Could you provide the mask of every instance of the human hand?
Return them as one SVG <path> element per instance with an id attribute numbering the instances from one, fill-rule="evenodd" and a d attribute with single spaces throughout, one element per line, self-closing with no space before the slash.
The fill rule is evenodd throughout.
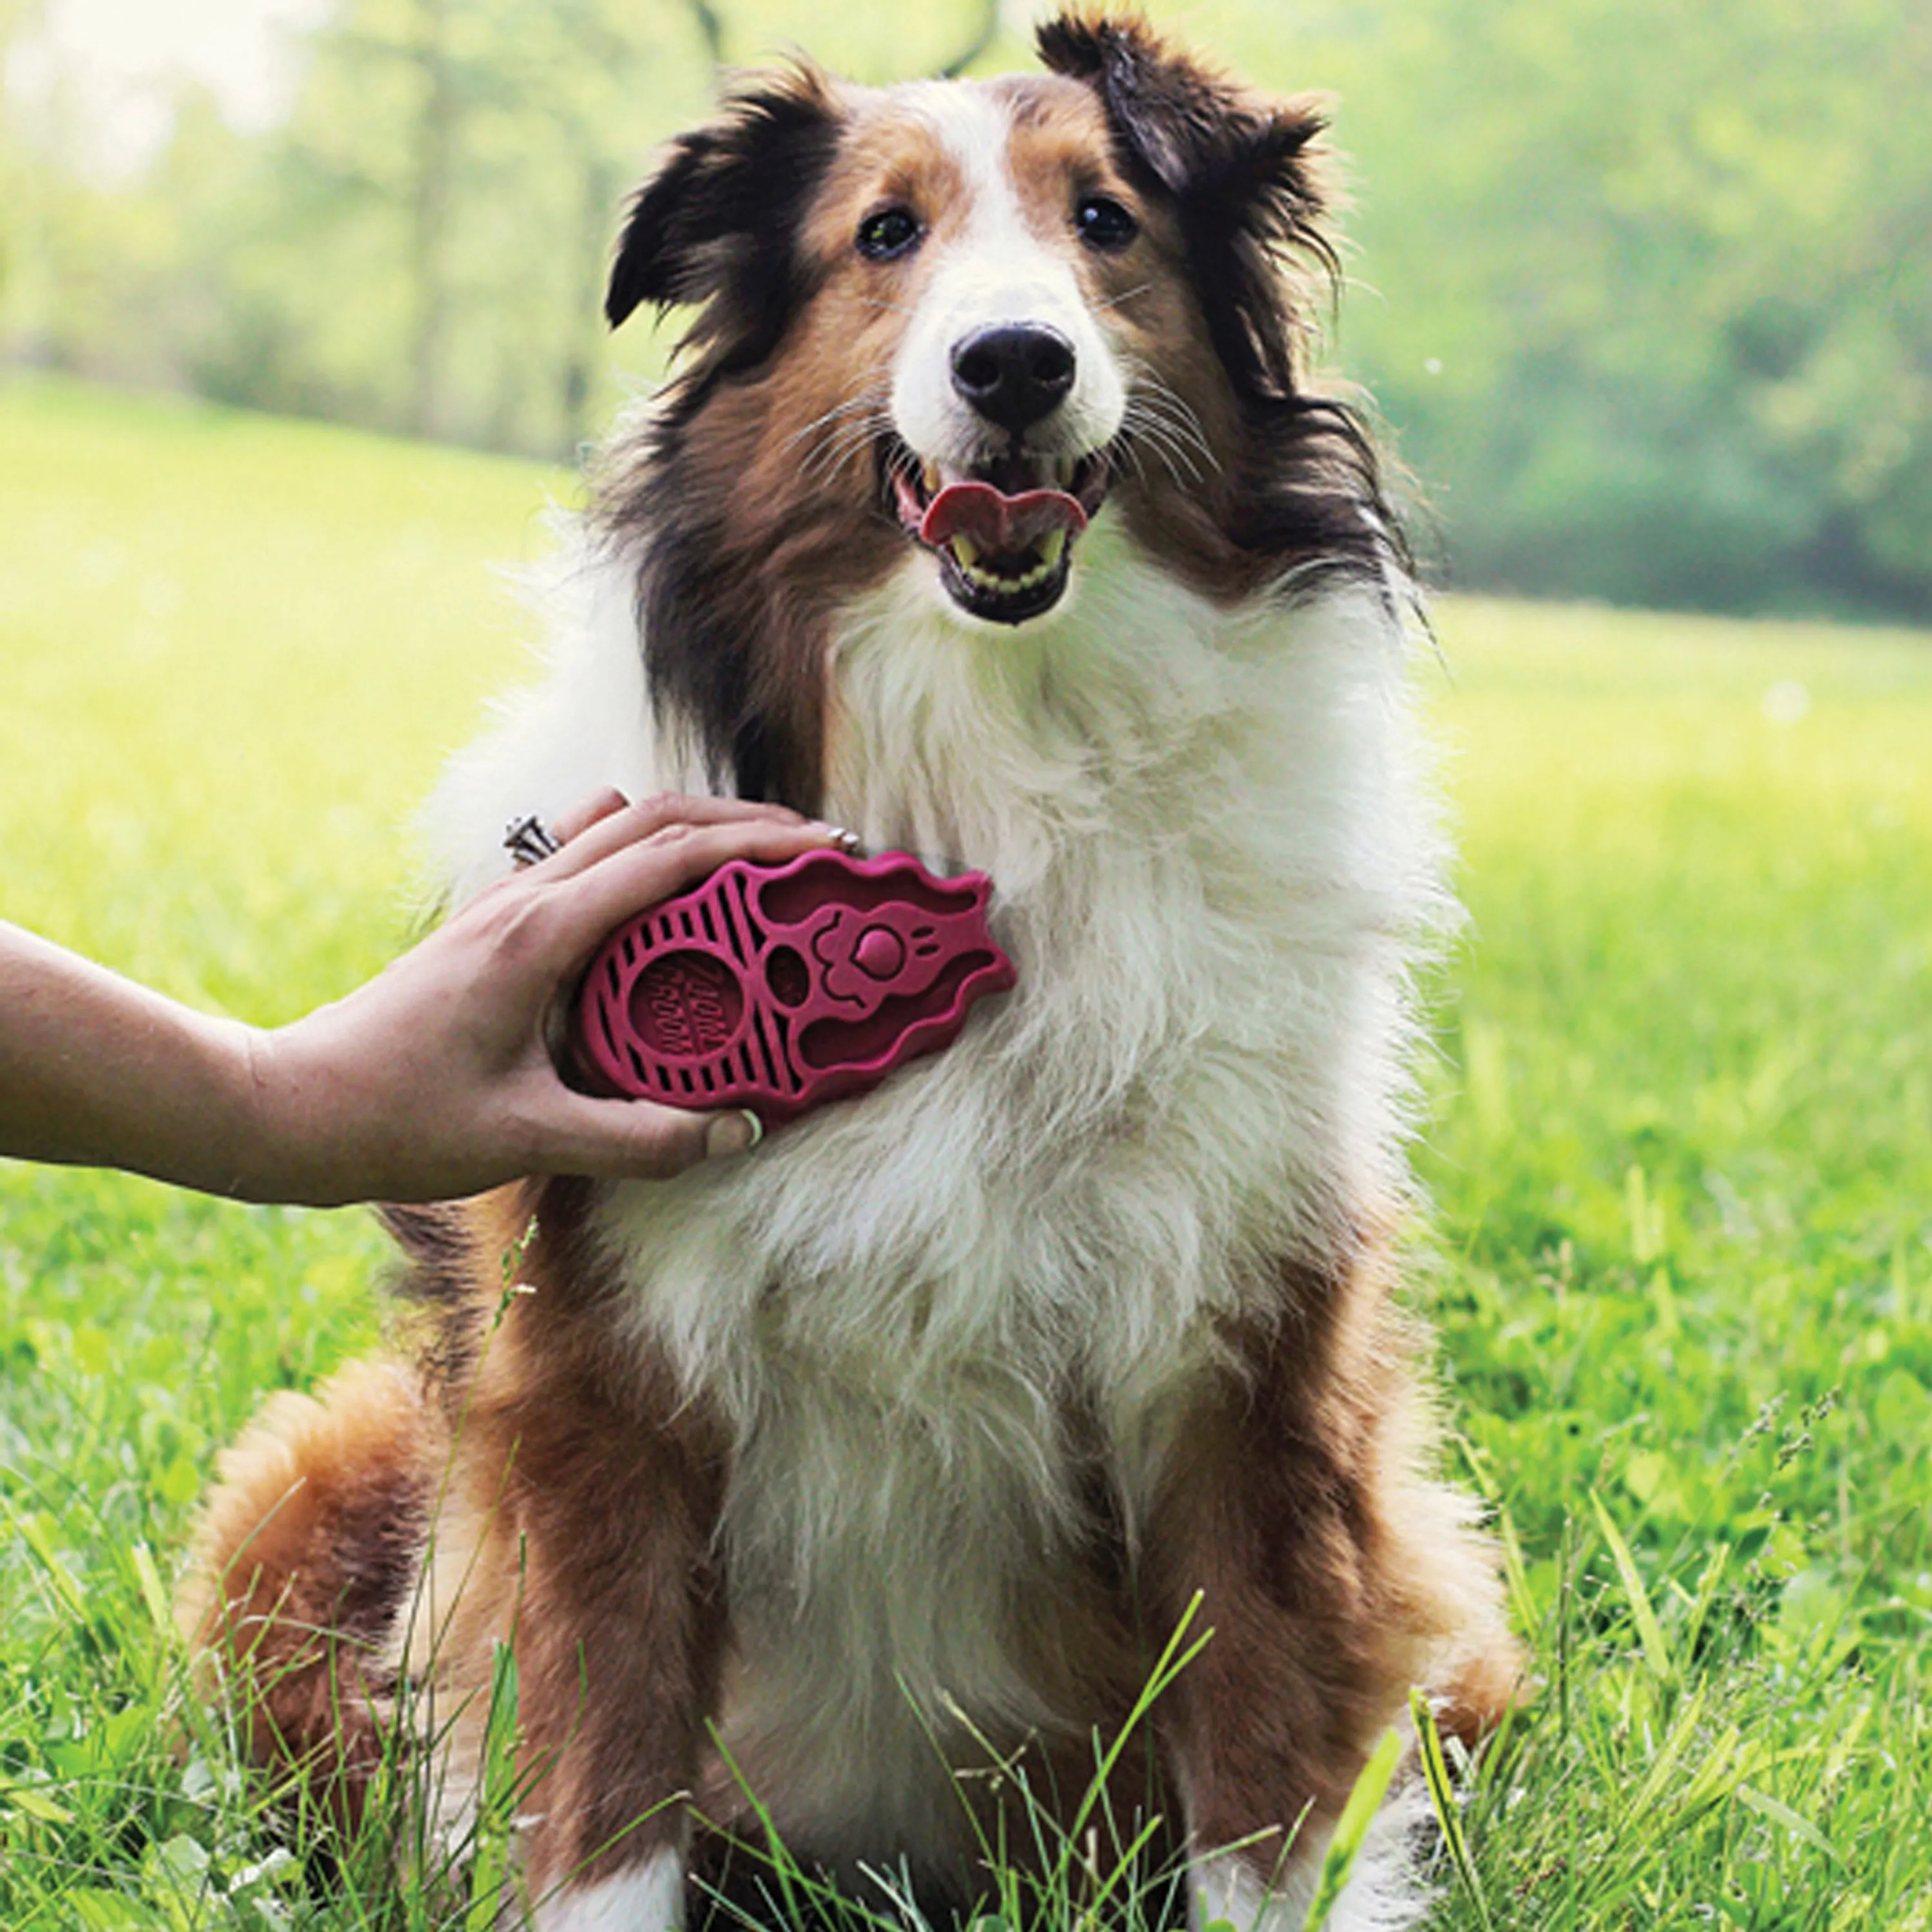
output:
<path id="1" fill-rule="evenodd" d="M 563 848 L 492 887 L 356 992 L 275 1032 L 250 1035 L 248 1060 L 265 1171 L 241 1174 L 236 1191 L 255 1197 L 328 1204 L 374 1198 L 403 1202 L 459 1197 L 529 1173 L 667 1178 L 710 1157 L 746 1151 L 762 1130 L 746 1112 L 705 1114 L 574 1093 L 560 1079 L 545 1042 L 551 1014 L 600 942 L 618 924 L 738 857 L 778 864 L 842 836 L 778 808 L 713 798 L 662 796 L 631 806 L 612 792 L 559 825 Z"/>

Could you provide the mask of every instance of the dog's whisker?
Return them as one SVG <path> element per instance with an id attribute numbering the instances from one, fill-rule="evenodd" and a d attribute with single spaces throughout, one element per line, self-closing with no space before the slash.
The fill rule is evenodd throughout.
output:
<path id="1" fill-rule="evenodd" d="M 815 419 L 808 428 L 830 436 L 845 434 L 856 423 L 872 423 L 882 419 L 886 413 L 886 399 L 882 392 L 869 392 L 851 397 Z M 786 446 L 800 440 L 796 435 Z"/>
<path id="2" fill-rule="evenodd" d="M 1112 448 L 1114 455 L 1131 468 L 1136 478 L 1144 486 L 1148 479 L 1137 440 L 1130 434 L 1124 432 L 1116 440 Z"/>
<path id="3" fill-rule="evenodd" d="M 1192 434 L 1184 423 L 1156 405 L 1143 401 L 1130 412 L 1130 418 L 1157 429 L 1202 454 L 1209 453 L 1202 438 Z"/>
<path id="4" fill-rule="evenodd" d="M 1130 406 L 1123 424 L 1132 440 L 1145 443 L 1163 462 L 1178 485 L 1188 480 L 1198 483 L 1204 480 L 1202 471 L 1189 444 L 1173 424 L 1137 398 Z M 1189 473 L 1187 478 L 1180 473 L 1184 464 Z"/>
<path id="5" fill-rule="evenodd" d="M 804 479 L 830 481 L 837 477 L 855 456 L 892 428 L 889 412 L 875 403 L 866 414 L 838 424 L 830 429 L 800 466 L 800 476 Z"/>
<path id="6" fill-rule="evenodd" d="M 1173 482 L 1180 487 L 1202 481 L 1199 469 L 1170 444 L 1156 437 L 1147 438 L 1147 446 L 1163 465 Z"/>
<path id="7" fill-rule="evenodd" d="M 872 437 L 883 425 L 884 419 L 875 412 L 853 418 L 831 428 L 820 437 L 814 448 L 837 450 L 856 437 L 862 440 Z"/>
<path id="8" fill-rule="evenodd" d="M 878 410 L 887 399 L 890 389 L 869 386 L 836 404 L 808 423 L 788 438 L 783 447 L 788 450 L 827 424 L 857 410 Z"/>
<path id="9" fill-rule="evenodd" d="M 1144 399 L 1168 419 L 1203 456 L 1219 464 L 1196 412 L 1176 391 L 1150 370 L 1144 380 Z"/>
<path id="10" fill-rule="evenodd" d="M 1124 358 L 1126 370 L 1136 391 L 1143 396 L 1158 397 L 1198 427 L 1199 418 L 1190 404 L 1151 365 L 1139 358 Z"/>
<path id="11" fill-rule="evenodd" d="M 840 452 L 826 472 L 827 481 L 838 478 L 850 468 L 856 460 L 862 456 L 872 446 L 870 436 L 851 440 Z"/>
<path id="12" fill-rule="evenodd" d="M 1145 447 L 1159 461 L 1176 486 L 1185 488 L 1190 481 L 1198 482 L 1200 479 L 1198 470 L 1184 474 L 1181 460 L 1178 459 L 1171 447 L 1152 437 L 1144 438 Z"/>
<path id="13" fill-rule="evenodd" d="M 1178 487 L 1184 488 L 1190 480 L 1171 453 L 1157 446 L 1149 445 L 1150 450 L 1166 472 L 1170 480 Z"/>
<path id="14" fill-rule="evenodd" d="M 808 481 L 827 472 L 854 444 L 862 446 L 872 440 L 870 428 L 866 425 L 854 436 L 827 438 L 818 443 L 801 460 L 799 471 L 800 479 Z"/>
<path id="15" fill-rule="evenodd" d="M 881 398 L 868 388 L 848 397 L 830 406 L 799 430 L 788 440 L 788 446 L 804 439 L 818 429 L 854 412 L 875 407 Z"/>
<path id="16" fill-rule="evenodd" d="M 1191 439 L 1206 446 L 1206 437 L 1197 413 L 1178 393 L 1157 378 L 1149 376 L 1139 383 L 1136 398 L 1144 406 L 1160 414 L 1186 431 Z"/>
<path id="17" fill-rule="evenodd" d="M 1150 442 L 1159 441 L 1185 458 L 1198 481 L 1202 477 L 1201 460 L 1217 471 L 1222 466 L 1217 454 L 1205 441 L 1184 425 L 1151 406 L 1144 405 L 1137 409 L 1130 406 L 1126 420 L 1129 426 Z"/>
<path id="18" fill-rule="evenodd" d="M 800 469 L 800 481 L 812 484 L 830 483 L 838 476 L 856 450 L 864 446 L 863 441 L 857 444 L 828 446 L 815 452 L 811 460 Z"/>

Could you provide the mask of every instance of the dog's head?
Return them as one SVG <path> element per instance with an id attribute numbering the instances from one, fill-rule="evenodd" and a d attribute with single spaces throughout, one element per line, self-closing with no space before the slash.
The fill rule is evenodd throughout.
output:
<path id="1" fill-rule="evenodd" d="M 1035 625 L 1063 604 L 1079 572 L 1082 535 L 1097 516 L 1119 516 L 1141 549 L 1209 596 L 1235 600 L 1307 565 L 1368 556 L 1378 502 L 1368 448 L 1346 412 L 1300 392 L 1306 269 L 1329 269 L 1313 103 L 1260 98 L 1169 49 L 1136 19 L 1070 14 L 1040 30 L 1044 74 L 858 90 L 802 66 L 745 82 L 715 121 L 680 138 L 632 206 L 609 286 L 614 326 L 642 304 L 697 305 L 679 369 L 640 439 L 621 452 L 605 490 L 610 520 L 640 535 L 654 692 L 695 723 L 715 770 L 730 766 L 739 788 L 812 802 L 826 626 L 836 610 L 898 570 L 922 571 L 934 599 L 967 628 Z"/>

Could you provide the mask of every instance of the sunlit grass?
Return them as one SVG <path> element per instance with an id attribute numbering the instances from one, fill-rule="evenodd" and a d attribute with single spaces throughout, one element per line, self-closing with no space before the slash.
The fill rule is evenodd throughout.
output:
<path id="1" fill-rule="evenodd" d="M 1932 640 L 1462 602 L 1442 614 L 1444 668 L 1424 668 L 1465 844 L 1470 938 L 1442 986 L 1424 1170 L 1439 1210 L 1417 1293 L 1436 1315 L 1458 1468 L 1508 1514 L 1519 1620 L 1535 1645 L 1540 1689 L 1474 1779 L 1462 1816 L 1470 1877 L 1439 1870 L 1446 1927 L 1910 1928 L 1932 1926 L 1931 1766 L 1923 1656 L 1932 1625 Z M 518 671 L 521 619 L 484 566 L 535 552 L 544 477 L 514 464 L 54 386 L 0 394 L 0 911 L 205 1004 L 273 1020 L 345 989 L 400 944 L 409 921 L 406 822 L 446 750 L 473 730 L 482 695 Z M 368 1876 L 352 1896 L 314 1892 L 227 1760 L 219 1722 L 184 1701 L 164 1600 L 211 1457 L 271 1387 L 308 1384 L 373 1335 L 382 1246 L 360 1216 L 238 1209 L 116 1178 L 0 1169 L 0 1924 L 10 1932 L 298 1925 L 322 1932 L 434 1922 Z M 1070 1924 L 1078 1910 L 1010 1891 L 1011 1915 Z"/>
<path id="2" fill-rule="evenodd" d="M 510 563 L 538 553 L 546 476 L 527 465 L 179 403 L 45 386 L 0 394 L 5 434 L 0 464 L 0 616 L 6 677 L 0 708 L 0 836 L 8 914 L 175 992 L 264 1017 L 295 1012 L 380 964 L 401 932 L 409 855 L 399 836 L 447 751 L 474 732 L 482 697 L 522 661 L 520 613 L 484 561 Z"/>

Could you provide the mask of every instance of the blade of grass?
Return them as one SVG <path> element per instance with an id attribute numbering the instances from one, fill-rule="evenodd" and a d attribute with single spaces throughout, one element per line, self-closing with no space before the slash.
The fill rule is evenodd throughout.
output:
<path id="1" fill-rule="evenodd" d="M 1755 1787 L 1740 1784 L 1735 1792 L 1738 1800 L 1768 1821 L 1787 1831 L 1839 1866 L 1844 1864 L 1843 1856 L 1816 1826 L 1784 1803 Z"/>
<path id="2" fill-rule="evenodd" d="M 492 1932 L 500 1921 L 509 1883 L 518 1729 L 519 1678 L 514 1652 L 508 1644 L 499 1642 L 494 1647 L 489 1707 L 486 1720 L 478 1804 L 469 1879 L 469 1904 L 464 1921 L 466 1932 Z"/>
<path id="3" fill-rule="evenodd" d="M 1535 1629 L 1538 1620 L 1534 1598 L 1516 1526 L 1507 1510 L 1498 1508 L 1496 1526 L 1502 1552 L 1507 1587 L 1517 1629 L 1526 1634 Z"/>
<path id="4" fill-rule="evenodd" d="M 1486 1931 L 1492 1922 L 1462 1828 L 1455 1789 L 1449 1772 L 1440 1736 L 1426 1691 L 1418 1688 L 1411 1691 L 1411 1708 L 1426 1788 L 1452 1867 Z"/>
<path id="5" fill-rule="evenodd" d="M 1304 1924 L 1304 1932 L 1319 1932 L 1337 1904 L 1369 1829 L 1384 1799 L 1400 1757 L 1402 1745 L 1400 1733 L 1391 1727 L 1379 1742 L 1355 1781 L 1328 1847 L 1315 1892 Z"/>
<path id="6" fill-rule="evenodd" d="M 1633 1555 L 1598 1493 L 1592 1489 L 1591 1499 L 1601 1531 L 1619 1573 L 1640 1643 L 1652 1673 L 1662 1683 L 1670 1683 L 1675 1676 L 1675 1667 L 1664 1634 Z"/>

